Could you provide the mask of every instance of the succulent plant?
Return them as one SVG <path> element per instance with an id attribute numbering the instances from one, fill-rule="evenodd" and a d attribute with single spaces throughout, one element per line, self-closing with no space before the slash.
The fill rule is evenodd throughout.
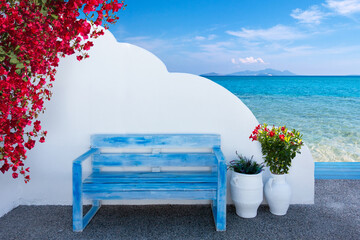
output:
<path id="1" fill-rule="evenodd" d="M 253 160 L 253 156 L 250 158 L 248 158 L 239 154 L 236 151 L 236 155 L 237 155 L 239 159 L 234 160 L 229 163 L 228 165 L 228 169 L 232 170 L 235 172 L 246 174 L 257 174 L 263 171 L 264 166 L 263 163 L 260 164 Z"/>

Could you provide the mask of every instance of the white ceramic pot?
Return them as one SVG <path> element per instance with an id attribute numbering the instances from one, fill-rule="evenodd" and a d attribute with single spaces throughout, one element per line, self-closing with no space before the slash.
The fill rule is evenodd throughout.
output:
<path id="1" fill-rule="evenodd" d="M 257 210 L 259 206 L 263 200 L 263 189 L 262 172 L 258 174 L 245 174 L 239 173 L 232 171 L 232 174 L 230 182 L 231 190 L 231 196 L 236 208 L 236 214 L 241 217 L 246 218 L 254 218 L 257 214 Z"/>
<path id="2" fill-rule="evenodd" d="M 270 212 L 275 215 L 284 215 L 286 214 L 290 204 L 291 194 L 291 189 L 290 185 L 286 182 L 286 174 L 279 174 L 281 175 L 271 173 L 271 176 L 265 185 L 264 191 L 265 193 L 265 197 L 268 203 L 270 208 Z"/>

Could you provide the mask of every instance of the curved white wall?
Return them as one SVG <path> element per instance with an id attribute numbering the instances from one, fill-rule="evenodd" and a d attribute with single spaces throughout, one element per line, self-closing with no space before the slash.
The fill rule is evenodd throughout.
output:
<path id="1" fill-rule="evenodd" d="M 43 127 L 49 131 L 45 144 L 37 144 L 36 148 L 30 152 L 27 162 L 31 167 L 32 178 L 29 184 L 23 186 L 23 204 L 71 204 L 71 174 L 72 160 L 89 148 L 89 134 L 100 133 L 219 133 L 222 137 L 222 149 L 228 162 L 235 158 L 235 151 L 248 156 L 254 155 L 255 159 L 261 161 L 260 143 L 252 142 L 247 138 L 258 123 L 251 111 L 233 94 L 210 80 L 195 75 L 182 73 L 168 73 L 165 65 L 156 56 L 141 48 L 125 43 L 118 43 L 109 31 L 96 41 L 95 46 L 90 52 L 91 57 L 79 63 L 73 56 L 62 60 L 56 78 L 53 98 L 47 105 L 47 111 L 42 117 Z M 295 158 L 289 179 L 293 187 L 293 203 L 313 203 L 314 195 L 314 169 L 313 160 L 307 147 L 303 147 L 303 154 Z"/>

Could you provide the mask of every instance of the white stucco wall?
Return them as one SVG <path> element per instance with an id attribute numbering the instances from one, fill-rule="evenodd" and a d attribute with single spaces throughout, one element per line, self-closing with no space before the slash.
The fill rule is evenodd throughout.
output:
<path id="1" fill-rule="evenodd" d="M 116 42 L 111 33 L 106 32 L 105 36 L 96 40 L 95 46 L 90 52 L 91 57 L 85 61 L 79 62 L 72 56 L 61 61 L 56 79 L 53 98 L 47 105 L 47 112 L 42 116 L 43 128 L 49 131 L 45 144 L 39 144 L 30 152 L 27 162 L 31 169 L 32 178 L 29 184 L 22 186 L 23 190 L 21 204 L 72 204 L 72 185 L 71 181 L 72 161 L 89 148 L 89 135 L 96 133 L 219 133 L 222 138 L 222 149 L 227 161 L 235 159 L 235 151 L 248 156 L 254 155 L 255 159 L 262 162 L 259 142 L 250 142 L 248 137 L 258 122 L 249 109 L 233 94 L 210 80 L 195 75 L 182 73 L 168 73 L 164 63 L 148 51 L 130 44 Z M 308 148 L 304 146 L 302 154 L 296 157 L 288 179 L 294 189 L 292 203 L 314 203 L 314 163 Z M 0 177 L 1 187 L 4 180 Z M 146 200 L 144 203 L 155 203 Z M 13 201 L 6 198 L 6 202 Z"/>

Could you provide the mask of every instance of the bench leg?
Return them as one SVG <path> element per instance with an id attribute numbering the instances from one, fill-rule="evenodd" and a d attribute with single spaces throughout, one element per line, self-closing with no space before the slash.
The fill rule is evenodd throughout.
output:
<path id="1" fill-rule="evenodd" d="M 82 199 L 81 192 L 80 192 L 75 193 L 74 191 L 73 196 L 73 231 L 76 232 L 80 232 L 84 229 L 83 222 L 83 212 Z"/>
<path id="2" fill-rule="evenodd" d="M 213 214 L 216 227 L 216 231 L 226 231 L 226 203 L 225 199 L 215 199 L 217 200 L 213 200 L 212 207 Z"/>
<path id="3" fill-rule="evenodd" d="M 75 203 L 75 199 L 74 197 L 73 210 L 73 231 L 76 232 L 82 232 L 83 230 L 88 224 L 100 208 L 101 207 L 101 203 L 99 200 L 95 200 L 91 201 L 93 202 L 91 209 L 87 212 L 85 216 L 83 218 L 83 211 L 82 204 L 81 200 L 79 205 L 79 203 Z"/>
<path id="4" fill-rule="evenodd" d="M 83 220 L 83 224 L 82 222 L 83 228 L 84 229 L 95 215 L 100 208 L 101 206 L 101 202 L 98 200 L 93 200 L 93 204 L 91 208 L 84 217 Z"/>

